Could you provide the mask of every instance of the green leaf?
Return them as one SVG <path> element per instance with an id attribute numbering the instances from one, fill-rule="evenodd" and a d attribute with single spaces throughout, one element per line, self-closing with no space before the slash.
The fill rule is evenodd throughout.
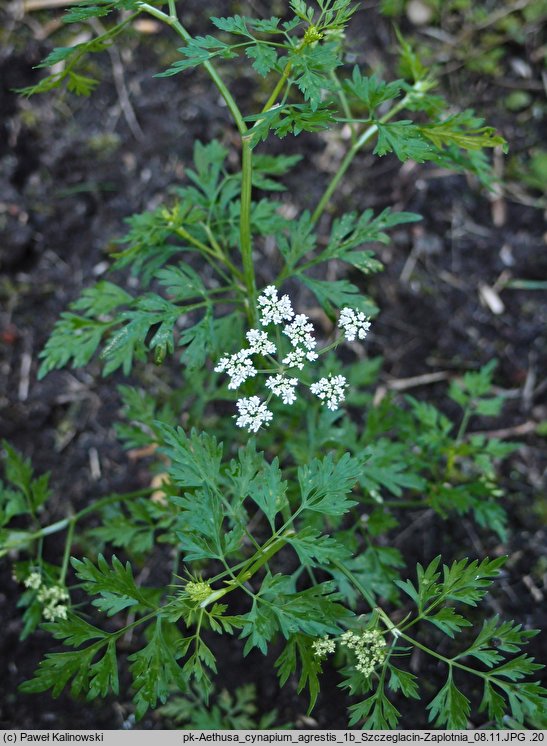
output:
<path id="1" fill-rule="evenodd" d="M 433 123 L 419 126 L 422 135 L 426 138 L 440 151 L 447 147 L 455 146 L 464 150 L 481 150 L 484 148 L 501 146 L 507 153 L 507 144 L 504 138 L 496 134 L 495 128 L 484 125 L 484 120 L 475 116 L 473 110 L 467 110 L 451 116 L 438 123 Z"/>
<path id="2" fill-rule="evenodd" d="M 381 686 L 372 696 L 361 702 L 354 705 L 350 706 L 349 711 L 351 715 L 348 726 L 350 727 L 363 720 L 362 728 L 366 730 L 391 730 L 396 728 L 400 715 L 398 711 L 391 703 L 385 694 Z"/>
<path id="3" fill-rule="evenodd" d="M 34 479 L 34 472 L 31 462 L 4 440 L 1 445 L 5 453 L 4 468 L 7 481 L 22 493 L 23 501 L 19 495 L 10 490 L 0 493 L 2 497 L 1 507 L 8 519 L 16 515 L 29 511 L 36 512 L 52 494 L 49 485 L 49 472 Z"/>
<path id="4" fill-rule="evenodd" d="M 124 305 L 130 305 L 133 301 L 133 297 L 119 286 L 107 281 L 101 281 L 94 286 L 84 289 L 80 297 L 70 305 L 72 310 L 84 312 L 85 316 L 95 318 L 108 314 L 112 311 Z"/>
<path id="5" fill-rule="evenodd" d="M 47 653 L 44 658 L 39 664 L 32 679 L 24 682 L 19 688 L 20 692 L 33 694 L 51 690 L 52 697 L 57 698 L 72 679 L 71 692 L 74 697 L 87 689 L 92 668 L 92 663 L 98 651 L 105 645 L 102 641 L 82 650 L 58 653 Z"/>
<path id="6" fill-rule="evenodd" d="M 97 595 L 101 596 L 92 603 L 109 616 L 113 615 L 122 609 L 132 606 L 141 605 L 147 608 L 153 608 L 146 594 L 136 586 L 131 566 L 129 562 L 124 565 L 113 554 L 110 567 L 103 555 L 99 555 L 96 567 L 87 556 L 82 561 L 72 558 L 71 562 L 77 576 L 82 581 L 82 588 L 92 595 Z"/>
<path id="7" fill-rule="evenodd" d="M 240 45 L 230 45 L 210 35 L 204 37 L 199 36 L 192 39 L 188 42 L 187 46 L 177 49 L 185 59 L 179 60 L 162 73 L 158 73 L 155 77 L 166 77 L 171 76 L 200 65 L 216 57 L 220 57 L 223 59 L 230 59 L 238 56 L 233 49 Z"/>
<path id="8" fill-rule="evenodd" d="M 378 139 L 373 153 L 380 156 L 393 152 L 402 162 L 412 159 L 417 162 L 422 163 L 433 158 L 436 153 L 422 133 L 421 128 L 410 120 L 401 120 L 396 122 L 382 124 L 377 122 L 378 132 Z"/>
<path id="9" fill-rule="evenodd" d="M 210 21 L 219 29 L 233 34 L 247 36 L 245 37 L 253 38 L 247 27 L 247 18 L 238 15 L 230 17 L 210 17 Z"/>
<path id="10" fill-rule="evenodd" d="M 420 699 L 419 687 L 417 683 L 418 679 L 414 674 L 407 672 L 396 667 L 390 663 L 388 663 L 388 668 L 391 673 L 388 685 L 391 690 L 395 692 L 401 691 L 402 695 L 408 698 Z"/>
<path id="11" fill-rule="evenodd" d="M 63 312 L 55 325 L 52 333 L 39 356 L 42 360 L 38 373 L 39 381 L 52 370 L 64 367 L 72 360 L 73 367 L 82 367 L 90 361 L 100 344 L 103 336 L 116 323 L 90 319 L 68 312 Z"/>
<path id="12" fill-rule="evenodd" d="M 375 305 L 368 299 L 362 295 L 359 289 L 353 284 L 346 280 L 336 280 L 332 281 L 320 280 L 299 274 L 300 279 L 314 294 L 322 307 L 329 314 L 334 315 L 334 309 L 339 309 L 343 307 L 348 306 L 362 311 L 369 315 L 375 314 L 377 310 Z"/>
<path id="13" fill-rule="evenodd" d="M 453 638 L 462 628 L 472 626 L 472 624 L 462 616 L 456 613 L 452 607 L 445 607 L 432 616 L 429 615 L 425 617 L 427 621 L 431 622 L 443 632 L 450 637 Z"/>
<path id="14" fill-rule="evenodd" d="M 265 464 L 253 480 L 249 486 L 249 496 L 255 502 L 265 515 L 273 531 L 275 531 L 275 517 L 283 508 L 287 503 L 286 493 L 287 491 L 287 482 L 282 480 L 282 473 L 279 467 L 279 461 L 277 457 L 269 464 Z"/>
<path id="15" fill-rule="evenodd" d="M 291 675 L 301 669 L 297 687 L 297 693 L 301 693 L 306 687 L 309 694 L 308 716 L 314 707 L 320 690 L 320 685 L 318 676 L 321 671 L 321 662 L 314 653 L 312 646 L 313 640 L 297 633 L 290 638 L 282 653 L 276 660 L 274 665 L 277 670 L 280 686 L 284 686 Z"/>
<path id="16" fill-rule="evenodd" d="M 159 270 L 155 275 L 161 285 L 165 287 L 168 295 L 175 301 L 183 301 L 198 297 L 206 297 L 206 289 L 199 275 L 188 264 L 180 264 L 177 266 L 172 266 Z"/>
<path id="17" fill-rule="evenodd" d="M 252 67 L 264 78 L 270 71 L 276 67 L 278 59 L 275 49 L 264 44 L 257 43 L 253 46 L 246 47 L 246 56 L 253 60 Z"/>
<path id="18" fill-rule="evenodd" d="M 330 103 L 321 103 L 312 111 L 307 104 L 277 104 L 267 111 L 259 114 L 246 117 L 244 121 L 255 122 L 249 132 L 252 146 L 255 147 L 258 143 L 267 139 L 271 130 L 280 138 L 284 138 L 288 134 L 292 133 L 296 136 L 303 132 L 315 132 L 327 129 L 336 121 L 335 111 Z"/>
<path id="19" fill-rule="evenodd" d="M 311 213 L 306 209 L 298 219 L 288 224 L 288 233 L 280 233 L 277 237 L 277 245 L 287 265 L 291 268 L 304 256 L 315 249 L 317 242 L 317 238 L 313 230 L 313 224 L 311 220 Z"/>
<path id="20" fill-rule="evenodd" d="M 330 87 L 329 73 L 341 64 L 337 43 L 322 43 L 315 45 L 308 45 L 303 48 L 297 48 L 290 51 L 288 57 L 292 67 L 291 73 L 295 83 L 302 93 L 312 110 L 316 111 L 321 103 L 323 90 Z"/>
<path id="21" fill-rule="evenodd" d="M 190 372 L 200 368 L 204 365 L 211 347 L 211 338 L 214 327 L 214 323 L 210 314 L 206 314 L 197 324 L 182 331 L 179 340 L 179 345 L 185 348 L 179 360 L 186 365 L 186 369 Z"/>
<path id="22" fill-rule="evenodd" d="M 345 81 L 345 86 L 348 91 L 367 108 L 371 116 L 374 114 L 375 109 L 383 103 L 398 98 L 401 92 L 403 81 L 394 81 L 390 83 L 386 83 L 378 78 L 374 74 L 369 77 L 363 76 L 358 66 L 354 66 L 353 72 L 351 80 Z"/>
<path id="23" fill-rule="evenodd" d="M 128 659 L 131 663 L 130 669 L 133 679 L 134 699 L 136 706 L 135 715 L 139 721 L 150 707 L 155 707 L 158 700 L 164 704 L 174 685 L 181 690 L 185 687 L 185 678 L 182 671 L 177 662 L 181 655 L 165 637 L 162 627 L 162 620 L 159 616 L 156 622 L 148 645 L 137 652 L 130 655 Z"/>
<path id="24" fill-rule="evenodd" d="M 319 531 L 311 527 L 306 527 L 295 536 L 287 538 L 287 543 L 291 545 L 298 555 L 301 564 L 305 566 L 329 565 L 334 561 L 343 562 L 351 556 L 351 551 L 336 540 L 326 535 L 322 535 Z"/>
<path id="25" fill-rule="evenodd" d="M 302 499 L 302 505 L 304 509 L 332 515 L 341 515 L 348 511 L 355 501 L 347 499 L 346 495 L 350 493 L 361 473 L 362 469 L 361 463 L 346 453 L 335 464 L 331 453 L 321 460 L 315 459 L 310 464 L 298 467 L 298 477 Z"/>
<path id="26" fill-rule="evenodd" d="M 429 722 L 434 722 L 435 726 L 441 727 L 445 726 L 450 729 L 458 729 L 462 730 L 468 728 L 468 719 L 470 712 L 470 703 L 468 699 L 455 685 L 452 678 L 452 669 L 450 669 L 449 675 L 445 684 L 435 697 L 426 708 L 429 712 L 428 718 Z"/>
<path id="27" fill-rule="evenodd" d="M 205 484 L 215 486 L 219 484 L 220 478 L 220 467 L 222 459 L 223 449 L 222 444 L 218 444 L 215 437 L 204 432 L 200 433 L 193 428 L 188 436 L 181 427 L 174 428 L 161 422 L 156 422 L 158 432 L 163 436 L 162 450 L 171 462 L 168 472 L 174 484 L 183 487 L 201 487 Z"/>

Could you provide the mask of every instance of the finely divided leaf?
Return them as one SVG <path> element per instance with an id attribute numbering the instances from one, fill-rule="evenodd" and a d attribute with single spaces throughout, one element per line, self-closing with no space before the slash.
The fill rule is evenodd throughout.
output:
<path id="1" fill-rule="evenodd" d="M 334 515 L 341 515 L 348 511 L 355 501 L 347 499 L 346 495 L 350 493 L 362 471 L 362 465 L 358 460 L 345 453 L 336 464 L 331 454 L 321 460 L 315 459 L 308 465 L 298 467 L 298 476 L 304 509 Z"/>

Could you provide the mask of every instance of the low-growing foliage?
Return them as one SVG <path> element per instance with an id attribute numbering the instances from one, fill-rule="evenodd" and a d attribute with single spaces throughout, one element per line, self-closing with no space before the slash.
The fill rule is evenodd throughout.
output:
<path id="1" fill-rule="evenodd" d="M 162 76 L 183 75 L 191 68 L 203 67 L 224 99 L 241 139 L 241 171 L 231 168 L 225 143 L 196 141 L 192 164 L 166 204 L 130 218 L 112 267 L 137 277 L 130 291 L 107 279 L 87 288 L 59 319 L 43 352 L 40 377 L 62 366 L 84 367 L 97 355 L 105 376 L 120 369 L 126 374 L 149 360 L 163 366 L 170 357 L 180 373 L 180 385 L 158 393 L 126 385 L 119 388 L 125 415 L 116 432 L 127 447 L 147 450 L 155 485 L 133 493 L 104 497 L 52 525 L 41 525 L 42 509 L 50 494 L 47 475 L 35 477 L 30 463 L 5 443 L 5 485 L 1 485 L 2 554 L 21 553 L 14 574 L 22 584 L 23 638 L 40 624 L 66 649 L 48 654 L 22 692 L 68 691 L 91 699 L 120 693 L 119 666 L 129 667 L 136 718 L 176 696 L 161 712 L 178 723 L 196 727 L 269 727 L 276 715 L 257 719 L 250 688 L 219 696 L 206 719 L 190 703 L 205 702 L 215 686 L 217 637 L 236 638 L 239 653 L 280 651 L 274 665 L 281 687 L 291 680 L 307 695 L 310 713 L 319 697 L 326 659 L 339 671 L 340 686 L 349 693 L 349 726 L 395 728 L 400 720 L 395 700 L 419 700 L 434 727 L 466 728 L 472 707 L 490 724 L 530 725 L 541 711 L 545 691 L 532 678 L 539 666 L 521 650 L 536 632 L 477 610 L 502 569 L 504 558 L 467 557 L 467 550 L 446 564 L 439 556 L 409 572 L 393 538 L 409 508 L 427 508 L 443 519 L 465 515 L 505 540 L 508 524 L 497 480 L 497 465 L 516 445 L 467 431 L 473 417 L 498 415 L 504 398 L 492 394 L 493 363 L 453 381 L 447 394 L 461 413 L 452 420 L 431 404 L 413 398 L 372 400 L 382 360 L 360 354 L 378 309 L 349 279 L 325 280 L 324 265 L 335 260 L 368 277 L 383 269 L 369 244 L 388 242 L 390 229 L 419 220 L 419 215 L 391 210 L 351 212 L 320 221 L 352 159 L 369 144 L 377 156 L 434 163 L 475 174 L 484 185 L 493 180 L 485 150 L 505 142 L 472 111 L 454 111 L 434 90 L 435 81 L 410 45 L 399 36 L 402 79 L 386 82 L 372 71 L 344 65 L 344 31 L 359 6 L 347 0 L 290 1 L 285 18 L 211 18 L 211 34 L 193 37 L 178 19 L 176 2 L 99 1 L 72 6 L 64 21 L 81 25 L 98 16 L 112 23 L 99 38 L 54 50 L 42 65 L 56 70 L 24 93 L 28 95 L 64 86 L 86 96 L 99 83 L 86 72 L 87 55 L 106 49 L 142 13 L 164 22 L 183 43 Z M 352 135 L 348 152 L 315 208 L 289 220 L 278 209 L 283 177 L 293 168 L 307 168 L 297 156 L 262 153 L 264 140 L 346 126 Z M 222 77 L 227 60 L 247 60 L 271 91 L 258 111 L 243 113 Z M 409 654 L 417 648 L 444 667 L 446 681 L 434 695 L 409 668 Z M 155 556 L 172 563 L 170 583 L 164 587 L 142 585 L 134 571 Z M 65 552 L 59 565 L 45 562 L 42 552 L 49 535 L 66 532 Z M 262 269 L 261 251 L 266 237 L 278 248 L 277 264 Z M 118 642 L 131 630 L 137 643 L 127 658 L 119 657 Z M 95 551 L 91 556 L 71 556 L 78 533 Z M 304 312 L 314 301 L 323 310 L 321 330 Z M 464 683 L 471 676 L 480 687 L 479 699 L 471 703 Z"/>

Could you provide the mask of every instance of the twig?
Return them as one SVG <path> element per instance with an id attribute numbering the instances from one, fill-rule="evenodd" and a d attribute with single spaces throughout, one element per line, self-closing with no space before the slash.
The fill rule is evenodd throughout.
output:
<path id="1" fill-rule="evenodd" d="M 537 428 L 537 423 L 532 421 L 528 421 L 515 426 L 489 431 L 474 431 L 471 435 L 481 435 L 490 438 L 504 439 L 513 437 L 517 437 L 529 434 L 535 433 Z"/>
<path id="2" fill-rule="evenodd" d="M 107 45 L 107 51 L 110 57 L 114 81 L 119 100 L 120 106 L 125 119 L 134 137 L 139 141 L 143 141 L 145 137 L 144 133 L 139 123 L 132 105 L 130 99 L 125 81 L 124 70 L 120 55 L 116 46 L 112 45 Z M 106 33 L 106 29 L 95 19 L 90 19 L 90 24 L 97 34 L 101 35 Z"/>

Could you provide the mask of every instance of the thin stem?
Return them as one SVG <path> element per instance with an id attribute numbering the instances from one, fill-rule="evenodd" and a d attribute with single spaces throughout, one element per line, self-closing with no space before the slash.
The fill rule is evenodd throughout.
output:
<path id="1" fill-rule="evenodd" d="M 256 287 L 255 274 L 252 253 L 251 224 L 252 167 L 252 149 L 250 139 L 242 136 L 242 178 L 240 212 L 240 246 L 243 269 L 243 278 L 248 294 L 247 300 L 249 321 L 254 324 L 256 313 L 255 299 L 256 295 Z"/>
<path id="2" fill-rule="evenodd" d="M 352 144 L 355 144 L 357 138 L 355 128 L 352 123 L 353 121 L 352 113 L 344 90 L 335 71 L 331 69 L 329 76 L 336 87 L 336 91 L 343 111 L 349 122 Z"/>
<path id="3" fill-rule="evenodd" d="M 268 100 L 262 109 L 261 113 L 267 112 L 276 102 L 278 96 L 282 90 L 289 77 L 292 68 L 292 64 L 288 62 L 285 67 L 281 77 L 278 82 Z"/>
<path id="4" fill-rule="evenodd" d="M 76 522 L 73 518 L 69 520 L 68 530 L 65 541 L 65 546 L 59 581 L 60 585 L 64 585 L 66 577 L 72 546 Z"/>
<path id="5" fill-rule="evenodd" d="M 459 444 L 463 439 L 467 430 L 468 425 L 470 420 L 473 413 L 471 407 L 467 406 L 464 411 L 464 412 L 456 438 L 456 443 Z"/>
<path id="6" fill-rule="evenodd" d="M 213 65 L 209 61 L 205 61 L 203 66 L 213 81 L 227 105 L 236 125 L 238 130 L 242 136 L 246 133 L 248 128 L 244 121 L 242 114 L 234 99 Z M 152 5 L 143 2 L 139 4 L 140 10 L 146 12 L 170 26 L 175 30 L 177 34 L 187 42 L 191 40 L 191 36 L 175 15 L 174 17 L 165 13 Z"/>
<path id="7" fill-rule="evenodd" d="M 14 543 L 4 546 L 2 549 L 8 551 L 27 544 L 32 541 L 41 540 L 45 537 L 64 530 L 68 528 L 71 523 L 75 523 L 85 516 L 110 504 L 149 495 L 154 492 L 154 488 L 147 488 L 128 493 L 112 495 L 99 500 L 83 509 L 74 515 L 70 517 L 49 525 L 33 533 L 29 533 Z"/>
<path id="8" fill-rule="evenodd" d="M 374 598 L 367 589 L 364 588 L 358 579 L 354 576 L 352 572 L 345 567 L 342 563 L 333 560 L 332 563 L 338 570 L 344 574 L 361 594 L 372 609 L 376 609 L 376 603 Z"/>
<path id="9" fill-rule="evenodd" d="M 387 122 L 407 106 L 410 101 L 423 89 L 423 81 L 417 81 L 414 85 L 412 90 L 397 104 L 384 115 L 377 123 L 370 126 L 358 137 L 342 161 L 337 171 L 326 189 L 311 218 L 312 224 L 316 223 L 322 215 L 338 185 L 358 152 L 378 131 L 378 124 L 383 124 Z"/>

